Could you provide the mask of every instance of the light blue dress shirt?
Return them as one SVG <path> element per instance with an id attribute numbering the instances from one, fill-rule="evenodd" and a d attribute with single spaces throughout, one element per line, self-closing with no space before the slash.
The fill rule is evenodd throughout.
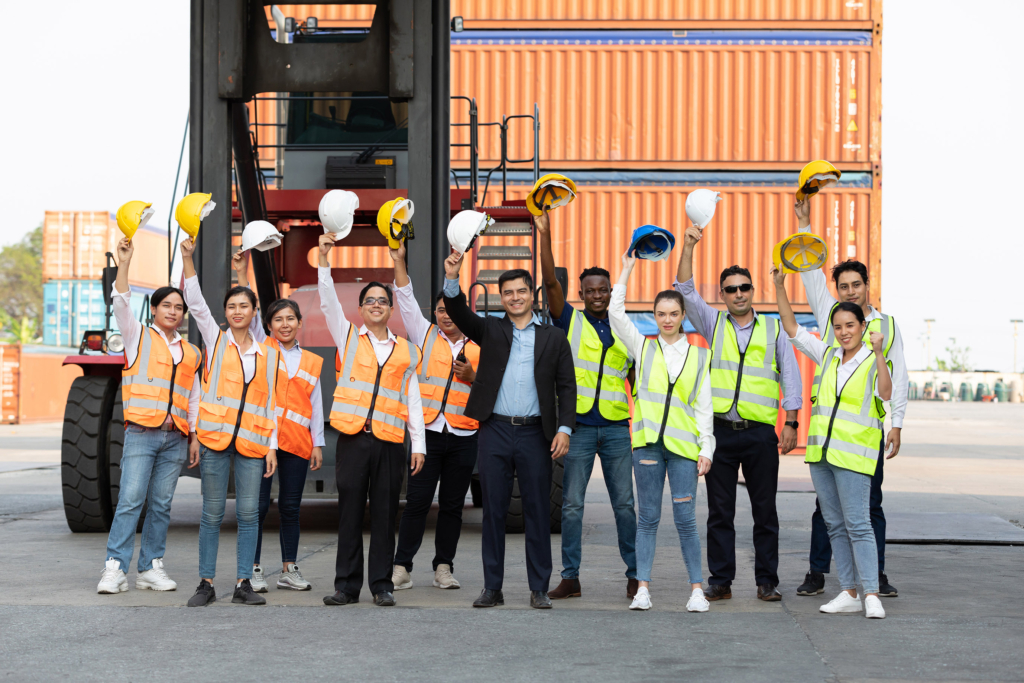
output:
<path id="1" fill-rule="evenodd" d="M 541 322 L 535 313 L 525 328 L 520 329 L 513 324 L 513 339 L 507 364 L 498 393 L 493 412 L 497 414 L 512 417 L 537 416 L 541 415 L 534 374 L 535 327 Z M 443 290 L 445 296 L 453 298 L 459 294 L 459 281 L 446 278 Z M 561 426 L 558 431 L 570 435 L 572 430 L 566 426 Z"/>

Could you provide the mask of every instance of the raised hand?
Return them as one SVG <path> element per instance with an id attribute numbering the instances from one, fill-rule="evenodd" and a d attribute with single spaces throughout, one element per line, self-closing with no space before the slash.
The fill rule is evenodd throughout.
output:
<path id="1" fill-rule="evenodd" d="M 684 247 L 693 247 L 699 242 L 702 237 L 702 229 L 694 225 L 689 226 L 684 233 Z"/>
<path id="2" fill-rule="evenodd" d="M 810 198 L 809 196 L 802 200 L 799 200 L 794 203 L 794 213 L 798 220 L 798 226 L 801 230 L 810 226 Z"/>
<path id="3" fill-rule="evenodd" d="M 534 223 L 539 234 L 547 234 L 550 230 L 550 219 L 548 211 L 544 210 L 541 215 L 534 218 Z"/>
<path id="4" fill-rule="evenodd" d="M 464 254 L 453 251 L 445 260 L 444 265 L 447 279 L 452 280 L 456 280 L 458 279 L 464 257 Z"/>
<path id="5" fill-rule="evenodd" d="M 118 243 L 116 248 L 118 260 L 119 263 L 129 263 L 134 253 L 134 247 L 131 241 L 127 238 L 121 238 Z"/>
<path id="6" fill-rule="evenodd" d="M 339 239 L 337 233 L 325 233 L 319 236 L 318 246 L 320 255 L 324 257 L 327 257 L 333 247 L 334 243 Z"/>
<path id="7" fill-rule="evenodd" d="M 195 247 L 194 239 L 192 237 L 182 241 L 179 246 L 183 258 L 191 260 Z"/>
<path id="8" fill-rule="evenodd" d="M 883 353 L 883 347 L 884 337 L 882 333 L 874 331 L 869 332 L 870 342 L 874 353 L 879 354 Z"/>
<path id="9" fill-rule="evenodd" d="M 772 263 L 770 266 L 770 273 L 776 288 L 784 287 L 785 284 L 786 274 Z"/>
<path id="10" fill-rule="evenodd" d="M 406 251 L 406 246 L 403 240 L 397 249 L 389 249 L 389 254 L 392 260 L 396 263 L 405 263 Z"/>

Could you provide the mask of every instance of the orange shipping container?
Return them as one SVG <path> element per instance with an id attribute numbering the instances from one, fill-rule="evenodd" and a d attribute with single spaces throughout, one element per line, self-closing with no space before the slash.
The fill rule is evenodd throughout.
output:
<path id="1" fill-rule="evenodd" d="M 0 424 L 13 424 L 18 422 L 20 359 L 20 344 L 5 344 L 0 344 Z"/>
<path id="2" fill-rule="evenodd" d="M 103 211 L 68 212 L 46 211 L 43 224 L 43 256 L 42 261 L 43 281 L 76 279 L 99 280 L 106 263 L 106 252 L 116 254 L 116 245 L 123 235 L 117 227 L 113 214 Z M 128 280 L 131 284 L 152 289 L 166 285 L 168 280 L 168 241 L 165 227 L 148 225 L 133 236 L 135 250 Z"/>
<path id="3" fill-rule="evenodd" d="M 768 274 L 773 246 L 796 231 L 792 185 L 716 186 L 705 181 L 685 184 L 643 185 L 613 184 L 595 185 L 578 182 L 579 194 L 574 202 L 552 213 L 552 240 L 556 265 L 568 268 L 571 302 L 580 303 L 574 284 L 579 273 L 591 266 L 605 267 L 617 278 L 622 253 L 626 250 L 633 230 L 646 223 L 669 228 L 677 237 L 677 246 L 670 257 L 662 261 L 640 263 L 633 275 L 628 293 L 627 309 L 649 310 L 657 293 L 672 286 L 680 256 L 682 234 L 687 224 L 684 205 L 688 192 L 699 187 L 710 187 L 722 193 L 722 200 L 693 257 L 697 291 L 711 304 L 720 303 L 718 277 L 724 268 L 736 264 L 749 268 L 755 285 L 754 302 L 760 311 L 776 310 L 774 287 Z M 880 191 L 870 187 L 842 186 L 824 191 L 812 200 L 812 229 L 825 237 L 830 252 L 826 268 L 853 257 L 868 264 L 872 302 L 880 306 Z M 787 293 L 799 311 L 809 312 L 800 277 L 789 277 Z M 478 261 L 478 269 L 504 269 L 524 267 L 521 261 Z M 523 244 L 523 238 L 484 238 L 478 244 L 495 245 Z M 507 199 L 523 200 L 529 187 L 510 186 Z M 500 204 L 500 188 L 497 197 L 489 192 L 488 204 Z M 464 289 L 471 283 L 468 272 L 462 282 Z M 857 180 L 857 174 L 847 174 L 843 179 Z M 860 177 L 866 186 L 870 179 Z"/>
<path id="4" fill-rule="evenodd" d="M 63 418 L 67 397 L 71 384 L 75 378 L 82 375 L 82 369 L 78 366 L 63 366 L 64 359 L 69 355 L 77 353 L 76 349 L 36 345 L 0 344 L 0 386 L 2 393 L 0 424 L 22 424 L 36 422 L 58 421 Z"/>
<path id="5" fill-rule="evenodd" d="M 880 160 L 880 55 L 870 32 L 641 31 L 522 32 L 511 31 L 475 31 L 452 35 L 451 94 L 476 98 L 480 122 L 500 121 L 503 115 L 532 113 L 536 101 L 541 115 L 540 158 L 565 168 L 702 169 L 798 169 L 810 159 L 827 158 L 845 169 L 867 171 Z M 533 156 L 533 137 L 527 120 L 510 125 L 509 156 L 524 159 Z M 500 140 L 495 126 L 480 128 L 481 167 L 492 165 L 500 158 Z M 468 147 L 453 149 L 453 166 L 468 166 Z M 467 107 L 452 105 L 452 122 L 468 122 Z M 468 127 L 453 130 L 453 142 L 468 142 Z"/>

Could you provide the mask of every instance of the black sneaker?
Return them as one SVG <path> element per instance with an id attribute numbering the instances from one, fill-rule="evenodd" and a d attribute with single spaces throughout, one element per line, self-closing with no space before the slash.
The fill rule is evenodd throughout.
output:
<path id="1" fill-rule="evenodd" d="M 378 606 L 386 607 L 387 606 L 395 606 L 396 602 L 392 593 L 387 591 L 382 591 L 374 595 L 374 603 Z"/>
<path id="2" fill-rule="evenodd" d="M 797 595 L 806 596 L 811 596 L 820 594 L 824 592 L 825 579 L 824 574 L 820 572 L 816 572 L 812 570 L 806 574 L 804 583 L 797 588 Z"/>
<path id="3" fill-rule="evenodd" d="M 891 597 L 893 598 L 898 597 L 898 592 L 896 588 L 889 583 L 885 573 L 880 573 L 879 578 L 879 597 Z"/>
<path id="4" fill-rule="evenodd" d="M 213 585 L 208 581 L 202 579 L 194 594 L 187 602 L 187 606 L 194 607 L 205 606 L 216 601 L 216 595 Z"/>
<path id="5" fill-rule="evenodd" d="M 240 584 L 236 586 L 231 603 L 250 605 L 266 605 L 266 599 L 256 593 L 253 589 L 249 579 L 244 579 Z"/>

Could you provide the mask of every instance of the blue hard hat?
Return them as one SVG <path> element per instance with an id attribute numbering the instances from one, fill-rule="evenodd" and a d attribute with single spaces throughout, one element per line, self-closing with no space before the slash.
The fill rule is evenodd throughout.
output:
<path id="1" fill-rule="evenodd" d="M 667 230 L 654 225 L 644 225 L 633 231 L 628 253 L 629 255 L 641 259 L 657 261 L 667 258 L 675 242 L 674 236 Z"/>

